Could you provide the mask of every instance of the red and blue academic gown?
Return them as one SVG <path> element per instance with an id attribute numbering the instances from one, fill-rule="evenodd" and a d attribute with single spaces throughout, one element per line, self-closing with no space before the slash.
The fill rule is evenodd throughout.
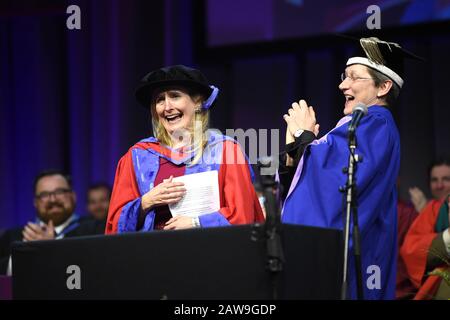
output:
<path id="1" fill-rule="evenodd" d="M 222 135 L 210 130 L 208 134 L 208 142 L 203 153 L 202 160 L 194 165 L 185 165 L 192 158 L 192 154 L 183 153 L 163 145 L 156 139 L 152 137 L 142 140 L 130 148 L 126 154 L 120 159 L 116 172 L 105 233 L 108 234 L 137 231 L 150 231 L 155 229 L 155 217 L 157 213 L 155 209 L 150 210 L 146 215 L 143 223 L 138 223 L 141 210 L 141 197 L 153 188 L 160 169 L 161 158 L 176 166 L 184 166 L 184 175 L 217 170 L 219 179 L 220 207 L 219 211 L 199 216 L 201 227 L 208 227 L 227 226 L 237 224 L 247 224 L 264 221 L 264 217 L 257 197 L 252 184 L 252 172 L 247 160 L 238 143 L 229 137 Z"/>
<path id="2" fill-rule="evenodd" d="M 358 166 L 356 174 L 358 212 L 361 241 L 363 286 L 365 299 L 395 299 L 397 247 L 397 208 L 396 179 L 398 174 L 400 158 L 400 149 L 399 134 L 390 111 L 383 106 L 370 106 L 367 115 L 363 117 L 357 130 L 357 153 L 363 160 Z M 298 166 L 283 208 L 282 222 L 286 223 L 340 229 L 344 229 L 345 210 L 343 195 L 339 190 L 339 186 L 344 186 L 347 178 L 342 169 L 348 165 L 349 152 L 347 134 L 350 115 L 340 120 L 336 127 L 319 140 L 315 140 L 307 146 Z M 353 246 L 350 242 L 349 267 L 349 290 L 351 298 L 356 298 L 356 281 L 353 257 Z M 376 266 L 380 272 L 381 287 L 377 285 L 376 278 Z"/>

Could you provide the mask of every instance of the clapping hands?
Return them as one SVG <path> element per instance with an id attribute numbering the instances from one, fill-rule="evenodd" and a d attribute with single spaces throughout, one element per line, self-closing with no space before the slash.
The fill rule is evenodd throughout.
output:
<path id="1" fill-rule="evenodd" d="M 286 144 L 290 143 L 294 141 L 294 133 L 299 129 L 312 131 L 316 136 L 319 134 L 319 126 L 316 122 L 315 112 L 312 106 L 308 106 L 305 100 L 300 100 L 299 103 L 295 102 L 291 105 L 293 106 L 288 110 L 288 114 L 285 114 L 283 117 L 287 124 L 286 140 Z"/>

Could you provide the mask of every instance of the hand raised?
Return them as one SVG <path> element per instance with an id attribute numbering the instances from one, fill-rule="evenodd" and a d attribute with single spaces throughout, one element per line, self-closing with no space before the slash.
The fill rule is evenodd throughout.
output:
<path id="1" fill-rule="evenodd" d="M 413 188 L 409 188 L 410 199 L 414 206 L 417 212 L 420 212 L 426 205 L 428 201 L 423 191 L 416 187 L 411 187 Z"/>
<path id="2" fill-rule="evenodd" d="M 316 125 L 316 121 L 315 112 L 312 106 L 308 106 L 305 100 L 300 100 L 299 103 L 294 102 L 289 110 L 287 115 L 286 113 L 283 117 L 287 124 L 287 129 L 290 133 L 293 136 L 296 131 L 300 129 L 304 130 L 308 130 L 318 134 L 318 125 Z"/>
<path id="3" fill-rule="evenodd" d="M 42 226 L 38 224 L 30 222 L 27 224 L 22 232 L 23 237 L 23 241 L 49 240 L 50 240 L 55 238 L 55 234 L 54 227 L 52 220 L 50 220 L 48 224 Z"/>

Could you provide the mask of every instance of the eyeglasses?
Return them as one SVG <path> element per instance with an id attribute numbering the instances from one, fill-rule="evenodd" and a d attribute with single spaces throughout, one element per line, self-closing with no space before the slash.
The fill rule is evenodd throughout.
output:
<path id="1" fill-rule="evenodd" d="M 66 194 L 72 192 L 72 190 L 70 189 L 56 189 L 55 191 L 51 192 L 47 192 L 45 191 L 35 196 L 38 200 L 43 201 L 48 201 L 52 195 L 59 199 L 63 198 L 65 195 Z"/>
<path id="2" fill-rule="evenodd" d="M 341 77 L 340 75 L 341 81 L 343 81 L 347 79 L 347 78 L 351 80 L 353 82 L 359 80 L 367 80 L 372 79 L 373 81 L 373 78 L 360 77 L 348 76 L 344 73 L 341 73 Z"/>

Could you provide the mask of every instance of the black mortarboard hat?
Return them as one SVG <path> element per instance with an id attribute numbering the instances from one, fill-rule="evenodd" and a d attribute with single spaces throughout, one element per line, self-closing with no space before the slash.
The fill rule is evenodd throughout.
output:
<path id="1" fill-rule="evenodd" d="M 375 37 L 371 37 L 369 38 L 363 38 L 359 39 L 359 47 L 360 55 L 348 59 L 347 66 L 354 64 L 361 64 L 376 70 L 390 78 L 393 81 L 401 88 L 403 86 L 404 80 L 403 66 L 405 58 L 410 58 L 419 60 L 423 60 L 423 59 L 404 49 L 398 43 L 383 41 Z"/>
<path id="2" fill-rule="evenodd" d="M 211 107 L 216 99 L 219 91 L 216 87 L 209 85 L 208 81 L 201 71 L 196 69 L 187 67 L 183 65 L 175 65 L 161 68 L 153 71 L 144 76 L 140 84 L 135 93 L 136 98 L 140 104 L 146 108 L 150 106 L 152 97 L 156 90 L 162 87 L 175 86 L 182 86 L 195 91 L 205 96 L 206 100 L 202 106 L 203 109 L 207 109 Z"/>

